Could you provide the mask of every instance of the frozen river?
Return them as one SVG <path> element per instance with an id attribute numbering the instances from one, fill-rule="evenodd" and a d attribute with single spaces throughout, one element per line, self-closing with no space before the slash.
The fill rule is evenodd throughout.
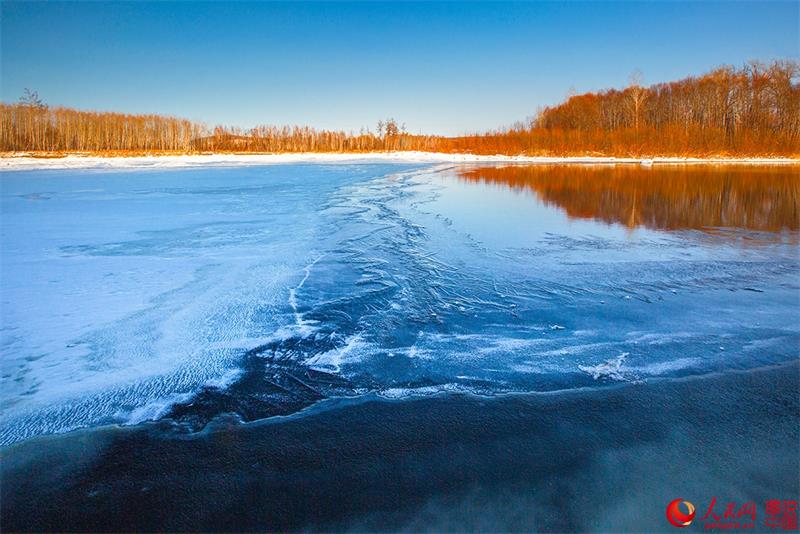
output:
<path id="1" fill-rule="evenodd" d="M 60 170 L 3 172 L 1 213 L 2 351 L 0 445 L 85 427 L 170 419 L 183 430 L 197 431 L 220 414 L 231 413 L 246 421 L 294 413 L 328 398 L 370 395 L 399 398 L 457 392 L 482 395 L 602 388 L 626 382 L 647 383 L 694 375 L 760 368 L 797 360 L 800 335 L 798 178 L 794 167 L 495 166 L 380 163 L 299 164 L 157 170 Z"/>

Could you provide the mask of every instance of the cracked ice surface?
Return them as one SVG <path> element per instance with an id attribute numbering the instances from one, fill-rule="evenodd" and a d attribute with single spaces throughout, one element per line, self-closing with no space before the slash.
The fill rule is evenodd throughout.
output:
<path id="1" fill-rule="evenodd" d="M 458 166 L 424 163 L 293 164 L 219 168 L 3 172 L 2 179 L 2 352 L 0 443 L 7 444 L 38 435 L 109 423 L 131 424 L 167 417 L 196 430 L 221 413 L 234 413 L 245 420 L 292 413 L 325 398 L 373 393 L 390 398 L 443 393 L 544 392 L 765 366 L 797 358 L 798 262 L 796 230 L 769 236 L 736 227 L 712 234 L 702 229 L 663 231 L 567 216 L 559 206 L 517 188 L 461 180 Z"/>

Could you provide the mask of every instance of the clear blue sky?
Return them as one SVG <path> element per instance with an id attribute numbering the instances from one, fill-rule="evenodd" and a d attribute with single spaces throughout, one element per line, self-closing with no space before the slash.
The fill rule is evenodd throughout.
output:
<path id="1" fill-rule="evenodd" d="M 581 91 L 623 86 L 634 69 L 641 69 L 646 83 L 677 79 L 722 64 L 742 65 L 748 59 L 798 58 L 798 2 L 742 2 L 384 3 L 74 3 L 2 1 L 2 101 L 17 101 L 25 86 L 37 90 L 47 103 L 87 109 L 165 113 L 204 121 L 211 125 L 301 124 L 355 130 L 392 115 L 414 132 L 454 134 L 511 124 L 533 114 L 538 106 L 558 103 L 570 90 Z"/>

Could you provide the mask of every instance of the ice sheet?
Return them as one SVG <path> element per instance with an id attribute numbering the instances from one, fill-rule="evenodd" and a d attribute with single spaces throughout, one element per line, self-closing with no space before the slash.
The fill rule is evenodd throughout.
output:
<path id="1" fill-rule="evenodd" d="M 387 398 L 450 393 L 546 392 L 756 367 L 798 358 L 798 252 L 796 231 L 767 236 L 732 227 L 722 236 L 702 230 L 663 231 L 568 217 L 559 206 L 517 189 L 460 180 L 459 166 L 360 162 L 176 169 L 6 171 L 2 177 L 2 407 L 0 443 L 7 444 L 40 434 L 108 423 L 133 424 L 166 416 L 192 430 L 229 411 L 246 420 L 292 413 L 328 397 L 376 393 Z"/>

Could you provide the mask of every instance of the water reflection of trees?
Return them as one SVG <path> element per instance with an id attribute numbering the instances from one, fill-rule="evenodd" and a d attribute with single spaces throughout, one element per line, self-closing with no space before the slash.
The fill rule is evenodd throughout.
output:
<path id="1" fill-rule="evenodd" d="M 595 219 L 610 223 L 620 223 L 632 228 L 640 226 L 656 229 L 687 229 L 735 227 L 761 231 L 799 230 L 800 226 L 800 178 L 796 167 L 708 166 L 663 166 L 647 167 L 628 165 L 599 166 L 528 165 L 524 166 L 488 167 L 463 170 L 460 174 L 462 179 L 500 185 L 522 191 L 533 191 L 544 203 L 564 209 L 569 217 Z"/>

